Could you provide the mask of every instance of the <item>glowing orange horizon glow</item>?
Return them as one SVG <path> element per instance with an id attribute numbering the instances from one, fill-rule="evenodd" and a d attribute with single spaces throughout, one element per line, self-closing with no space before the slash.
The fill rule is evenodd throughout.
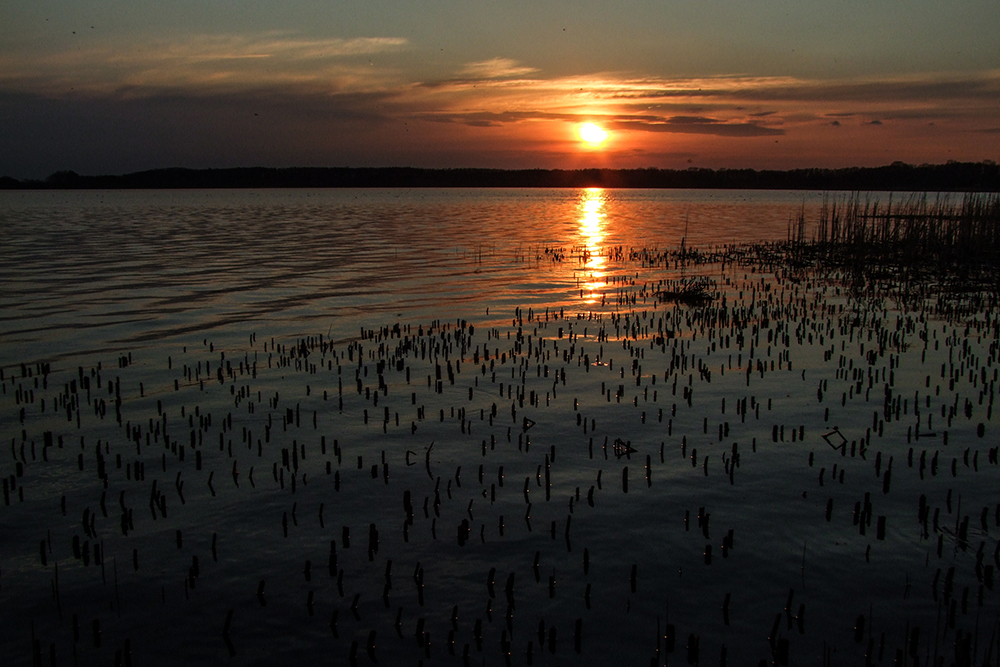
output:
<path id="1" fill-rule="evenodd" d="M 605 201 L 604 192 L 601 188 L 588 188 L 582 192 L 579 208 L 581 212 L 579 220 L 579 232 L 582 243 L 581 252 L 583 260 L 583 266 L 580 286 L 585 303 L 598 303 L 600 295 L 598 291 L 603 283 L 605 265 L 607 260 L 603 253 L 604 227 L 605 216 L 603 209 Z"/>

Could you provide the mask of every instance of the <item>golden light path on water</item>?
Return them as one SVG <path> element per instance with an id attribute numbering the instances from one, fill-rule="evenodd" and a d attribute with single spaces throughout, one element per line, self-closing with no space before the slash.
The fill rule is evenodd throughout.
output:
<path id="1" fill-rule="evenodd" d="M 589 188 L 582 191 L 579 206 L 579 232 L 581 240 L 581 251 L 583 262 L 580 279 L 581 295 L 585 303 L 595 303 L 599 301 L 599 292 L 601 281 L 605 276 L 604 270 L 607 259 L 603 252 L 604 231 L 606 215 L 603 211 L 606 199 L 605 191 L 600 188 Z"/>

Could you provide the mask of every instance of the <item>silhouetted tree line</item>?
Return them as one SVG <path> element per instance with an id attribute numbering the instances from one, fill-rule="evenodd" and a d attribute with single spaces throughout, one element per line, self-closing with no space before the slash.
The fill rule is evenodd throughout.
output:
<path id="1" fill-rule="evenodd" d="M 299 168 L 157 169 L 121 175 L 84 176 L 71 171 L 59 171 L 40 181 L 0 177 L 0 189 L 133 189 L 224 188 L 471 187 L 555 188 L 570 187 L 830 190 L 861 191 L 931 191 L 1000 192 L 1000 166 L 992 160 L 978 163 L 949 162 L 945 164 L 915 166 L 898 161 L 883 167 L 819 168 L 787 170 L 719 169 L 692 168 L 681 170 L 647 168 L 643 169 L 515 170 L 469 168 L 431 169 L 400 167 L 372 168 Z"/>

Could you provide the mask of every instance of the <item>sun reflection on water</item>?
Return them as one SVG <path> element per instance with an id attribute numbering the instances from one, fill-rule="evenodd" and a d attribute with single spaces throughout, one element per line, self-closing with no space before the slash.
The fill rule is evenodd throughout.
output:
<path id="1" fill-rule="evenodd" d="M 578 276 L 581 292 L 581 297 L 585 303 L 597 303 L 601 296 L 599 292 L 604 278 L 607 259 L 603 251 L 603 244 L 605 236 L 606 215 L 604 209 L 606 198 L 604 190 L 600 188 L 589 188 L 582 191 L 578 208 L 580 212 L 579 225 L 581 266 Z"/>

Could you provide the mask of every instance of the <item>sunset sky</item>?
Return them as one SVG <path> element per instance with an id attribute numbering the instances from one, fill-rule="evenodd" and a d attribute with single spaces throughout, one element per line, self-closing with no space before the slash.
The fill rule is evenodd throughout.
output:
<path id="1" fill-rule="evenodd" d="M 85 174 L 120 173 L 159 167 L 306 166 L 538 167 L 786 168 L 1000 160 L 1000 13 L 995 0 L 877 0 L 745 0 L 487 1 L 175 0 L 11 0 L 0 6 L 0 175 L 38 179 L 63 168 Z M 609 132 L 603 144 L 582 142 L 577 128 L 589 121 Z"/>

